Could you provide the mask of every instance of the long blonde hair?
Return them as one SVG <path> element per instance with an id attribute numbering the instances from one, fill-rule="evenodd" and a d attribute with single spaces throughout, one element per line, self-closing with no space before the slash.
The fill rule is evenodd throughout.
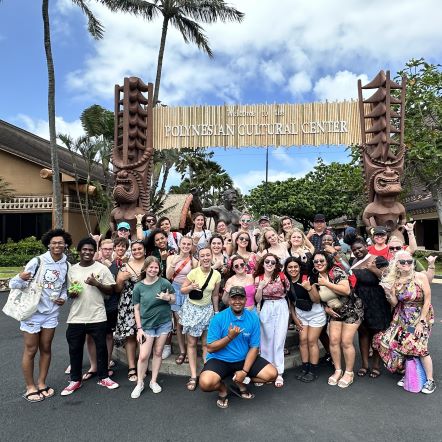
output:
<path id="1" fill-rule="evenodd" d="M 269 231 L 276 233 L 274 234 L 278 235 L 275 229 L 271 227 L 264 227 L 261 232 L 261 234 L 258 245 L 258 250 L 262 252 L 270 247 L 270 245 L 265 237 L 266 233 L 271 232 Z"/>
<path id="2" fill-rule="evenodd" d="M 401 275 L 400 271 L 397 266 L 399 259 L 404 259 L 403 256 L 406 255 L 407 259 L 412 258 L 411 254 L 407 251 L 398 251 L 395 256 L 390 262 L 387 272 L 381 279 L 381 284 L 386 286 L 393 287 L 399 279 Z M 408 278 L 410 282 L 409 290 L 414 292 L 415 288 L 415 270 L 414 265 L 410 268 L 410 273 Z"/>
<path id="3" fill-rule="evenodd" d="M 296 227 L 294 227 L 289 232 L 288 231 L 286 236 L 288 249 L 289 251 L 292 247 L 291 241 L 291 237 L 295 232 L 301 234 L 302 238 L 302 241 L 301 248 L 305 249 L 306 251 L 310 251 L 310 249 L 308 245 L 307 244 L 308 240 L 304 232 L 300 229 Z"/>

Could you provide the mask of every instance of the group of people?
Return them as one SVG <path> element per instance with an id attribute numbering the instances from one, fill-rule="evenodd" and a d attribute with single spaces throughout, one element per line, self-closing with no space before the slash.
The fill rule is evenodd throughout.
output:
<path id="1" fill-rule="evenodd" d="M 406 246 L 401 238 L 390 236 L 384 227 L 375 227 L 371 233 L 373 245 L 369 245 L 350 228 L 341 242 L 326 224 L 324 215 L 317 214 L 308 233 L 296 227 L 290 217 L 281 217 L 278 231 L 271 227 L 269 218 L 263 215 L 253 229 L 251 213 L 241 214 L 239 230 L 231 232 L 223 220 L 218 221 L 214 232 L 207 230 L 203 213 L 193 213 L 193 228 L 185 235 L 172 231 L 170 219 L 149 214 L 137 216 L 136 232 L 131 236 L 129 223 L 119 222 L 113 239 L 84 238 L 78 244 L 79 263 L 71 265 L 67 262 L 66 251 L 72 244 L 71 235 L 60 229 L 51 230 L 41 238 L 48 252 L 31 260 L 22 272 L 10 281 L 10 288 L 24 288 L 41 267 L 41 299 L 35 314 L 20 323 L 24 338 L 23 371 L 26 384 L 25 400 L 38 402 L 54 395 L 54 389 L 46 384 L 51 355 L 51 344 L 58 321 L 59 308 L 70 298 L 70 309 L 66 334 L 70 360 L 70 381 L 60 395 L 71 395 L 91 378 L 97 377 L 99 385 L 113 390 L 119 386 L 114 380 L 111 357 L 114 345 L 125 347 L 128 365 L 128 381 L 135 383 L 131 396 L 135 399 L 141 396 L 150 357 L 152 361 L 149 387 L 153 393 L 160 393 L 162 388 L 157 381 L 162 359 L 170 355 L 172 335 L 176 335 L 179 351 L 175 359 L 175 364 L 189 363 L 188 390 L 218 391 L 217 407 L 228 408 L 228 388 L 223 380 L 233 377 L 229 390 L 245 400 L 255 397 L 248 389 L 249 381 L 258 386 L 269 383 L 280 389 L 284 384 L 284 361 L 287 332 L 292 322 L 299 333 L 299 346 L 302 363 L 295 377 L 308 384 L 317 379 L 321 342 L 335 369 L 326 383 L 348 388 L 355 380 L 355 356 L 354 337 L 358 333 L 362 364 L 356 372 L 357 376 L 379 377 L 381 360 L 389 371 L 403 373 L 406 357 L 420 357 L 428 379 L 421 392 L 432 393 L 435 388 L 428 342 L 434 317 L 431 301 L 430 283 L 434 275 L 434 257 L 428 257 L 428 271 L 417 271 L 412 255 L 416 248 L 412 222 L 403 226 L 409 239 Z M 82 374 L 83 350 L 85 342 L 90 360 L 90 368 Z M 203 368 L 198 377 L 198 338 L 201 342 Z M 34 378 L 34 360 L 38 351 L 40 355 L 38 379 Z M 345 254 L 340 247 L 344 243 L 352 249 Z"/>

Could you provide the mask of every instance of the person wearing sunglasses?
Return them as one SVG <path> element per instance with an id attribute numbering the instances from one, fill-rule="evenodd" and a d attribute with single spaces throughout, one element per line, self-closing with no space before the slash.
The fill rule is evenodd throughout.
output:
<path id="1" fill-rule="evenodd" d="M 411 223 L 406 223 L 403 227 L 406 231 L 408 236 L 409 246 L 405 245 L 404 241 L 396 236 L 391 236 L 389 240 L 387 245 L 388 247 L 388 251 L 387 258 L 389 261 L 393 259 L 396 253 L 401 250 L 407 250 L 412 256 L 417 249 L 417 244 L 414 233 L 414 228 L 415 222 Z"/>
<path id="2" fill-rule="evenodd" d="M 326 303 L 326 312 L 330 317 L 329 329 L 330 345 L 330 351 L 335 369 L 334 374 L 328 378 L 328 385 L 337 385 L 341 388 L 346 388 L 352 384 L 354 379 L 353 369 L 355 360 L 355 349 L 353 344 L 354 336 L 363 318 L 363 309 L 362 302 L 352 291 L 347 276 L 343 270 L 334 264 L 333 258 L 326 252 L 316 252 L 313 257 L 313 269 L 310 281 L 312 288 L 312 295 L 320 297 L 322 302 Z M 345 371 L 342 370 L 342 352 L 345 360 Z"/>
<path id="3" fill-rule="evenodd" d="M 278 375 L 275 381 L 275 387 L 280 388 L 284 386 L 284 348 L 287 332 L 287 327 L 289 316 L 288 304 L 286 300 L 286 295 L 289 285 L 286 277 L 281 270 L 281 265 L 278 256 L 272 253 L 266 253 L 258 263 L 254 276 L 257 289 L 255 297 L 256 302 L 260 311 L 261 337 L 261 356 L 272 363 L 278 371 Z"/>
<path id="4" fill-rule="evenodd" d="M 145 215 L 141 214 L 136 214 L 136 236 L 138 240 L 141 240 L 148 237 L 152 229 L 154 229 L 157 222 L 156 216 L 152 213 L 146 213 Z"/>
<path id="5" fill-rule="evenodd" d="M 271 227 L 263 228 L 260 239 L 259 246 L 259 250 L 258 254 L 261 256 L 271 253 L 277 256 L 282 266 L 289 255 L 288 251 L 287 242 L 280 242 L 277 232 Z"/>
<path id="6" fill-rule="evenodd" d="M 388 272 L 381 280 L 381 284 L 385 291 L 387 300 L 394 309 L 391 323 L 388 329 L 375 335 L 373 341 L 373 346 L 379 353 L 387 368 L 391 372 L 398 372 L 403 373 L 406 357 L 419 357 L 425 370 L 427 380 L 421 391 L 422 393 L 429 394 L 433 393 L 436 387 L 433 376 L 433 366 L 431 357 L 428 350 L 428 343 L 434 321 L 434 312 L 431 303 L 431 289 L 426 275 L 421 272 L 416 272 L 414 268 L 414 261 L 411 254 L 407 251 L 398 251 L 390 265 Z M 398 382 L 398 386 L 404 386 L 404 377 Z"/>
<path id="7" fill-rule="evenodd" d="M 245 232 L 243 232 L 237 236 L 233 245 L 233 252 L 232 256 L 236 255 L 240 255 L 244 260 L 246 264 L 246 273 L 253 274 L 256 267 L 256 254 L 252 252 L 251 244 L 252 240 L 250 239 L 252 238 L 250 234 Z"/>
<path id="8" fill-rule="evenodd" d="M 296 379 L 308 383 L 316 380 L 318 376 L 319 349 L 318 342 L 321 331 L 326 324 L 327 320 L 324 308 L 321 304 L 319 296 L 315 296 L 312 290 L 310 282 L 307 276 L 305 264 L 299 255 L 298 257 L 289 257 L 284 264 L 284 272 L 290 284 L 288 295 L 290 312 L 293 320 L 299 331 L 299 347 L 302 364 L 300 372 L 296 375 Z"/>
<path id="9" fill-rule="evenodd" d="M 256 291 L 255 282 L 252 274 L 246 273 L 247 265 L 244 258 L 239 255 L 235 255 L 231 258 L 229 270 L 230 272 L 224 288 L 224 294 L 222 300 L 225 305 L 229 305 L 229 292 L 232 287 L 237 286 L 244 287 L 246 298 L 245 308 L 249 310 L 255 310 L 255 297 Z"/>
<path id="10" fill-rule="evenodd" d="M 237 238 L 240 233 L 247 233 L 250 237 L 251 241 L 250 245 L 251 249 L 251 251 L 256 252 L 257 250 L 257 246 L 255 237 L 253 234 L 253 229 L 251 228 L 251 224 L 253 220 L 251 214 L 247 213 L 249 212 L 245 212 L 241 215 L 240 220 L 240 226 L 237 232 L 233 233 L 232 236 L 232 240 L 235 245 L 235 243 Z"/>
<path id="11" fill-rule="evenodd" d="M 362 362 L 362 366 L 357 373 L 358 377 L 363 377 L 369 374 L 370 378 L 376 378 L 380 376 L 380 360 L 378 352 L 374 349 L 371 360 L 372 367 L 369 371 L 369 353 L 372 339 L 375 334 L 385 329 L 389 326 L 391 319 L 391 308 L 385 297 L 385 293 L 383 288 L 379 284 L 380 279 L 388 267 L 388 261 L 381 256 L 376 257 L 368 253 L 367 245 L 364 239 L 354 233 L 350 233 L 345 236 L 346 243 L 350 245 L 354 259 L 352 262 L 351 271 L 356 276 L 355 294 L 363 301 L 364 319 L 358 330 L 359 346 Z"/>

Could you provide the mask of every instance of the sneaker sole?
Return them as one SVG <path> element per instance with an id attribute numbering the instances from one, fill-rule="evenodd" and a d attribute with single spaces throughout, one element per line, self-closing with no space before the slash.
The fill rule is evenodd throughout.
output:
<path id="1" fill-rule="evenodd" d="M 79 387 L 74 390 L 68 391 L 66 393 L 64 389 L 60 394 L 62 396 L 67 396 L 72 394 L 76 391 L 82 387 L 82 385 L 79 386 L 81 387 Z"/>

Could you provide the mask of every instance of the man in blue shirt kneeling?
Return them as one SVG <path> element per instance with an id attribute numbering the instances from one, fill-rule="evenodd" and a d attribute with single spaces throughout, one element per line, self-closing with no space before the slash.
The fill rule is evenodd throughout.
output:
<path id="1" fill-rule="evenodd" d="M 207 359 L 199 379 L 199 388 L 205 392 L 218 391 L 217 407 L 228 408 L 228 395 L 227 388 L 223 380 L 228 376 L 233 376 L 235 386 L 231 388 L 232 392 L 244 399 L 253 399 L 254 395 L 248 391 L 246 384 L 251 380 L 257 383 L 273 382 L 278 374 L 275 367 L 259 355 L 260 337 L 260 326 L 259 319 L 256 313 L 245 309 L 246 295 L 243 287 L 233 286 L 229 293 L 229 302 L 230 308 L 226 309 L 213 317 L 210 323 L 207 337 L 208 349 Z"/>

